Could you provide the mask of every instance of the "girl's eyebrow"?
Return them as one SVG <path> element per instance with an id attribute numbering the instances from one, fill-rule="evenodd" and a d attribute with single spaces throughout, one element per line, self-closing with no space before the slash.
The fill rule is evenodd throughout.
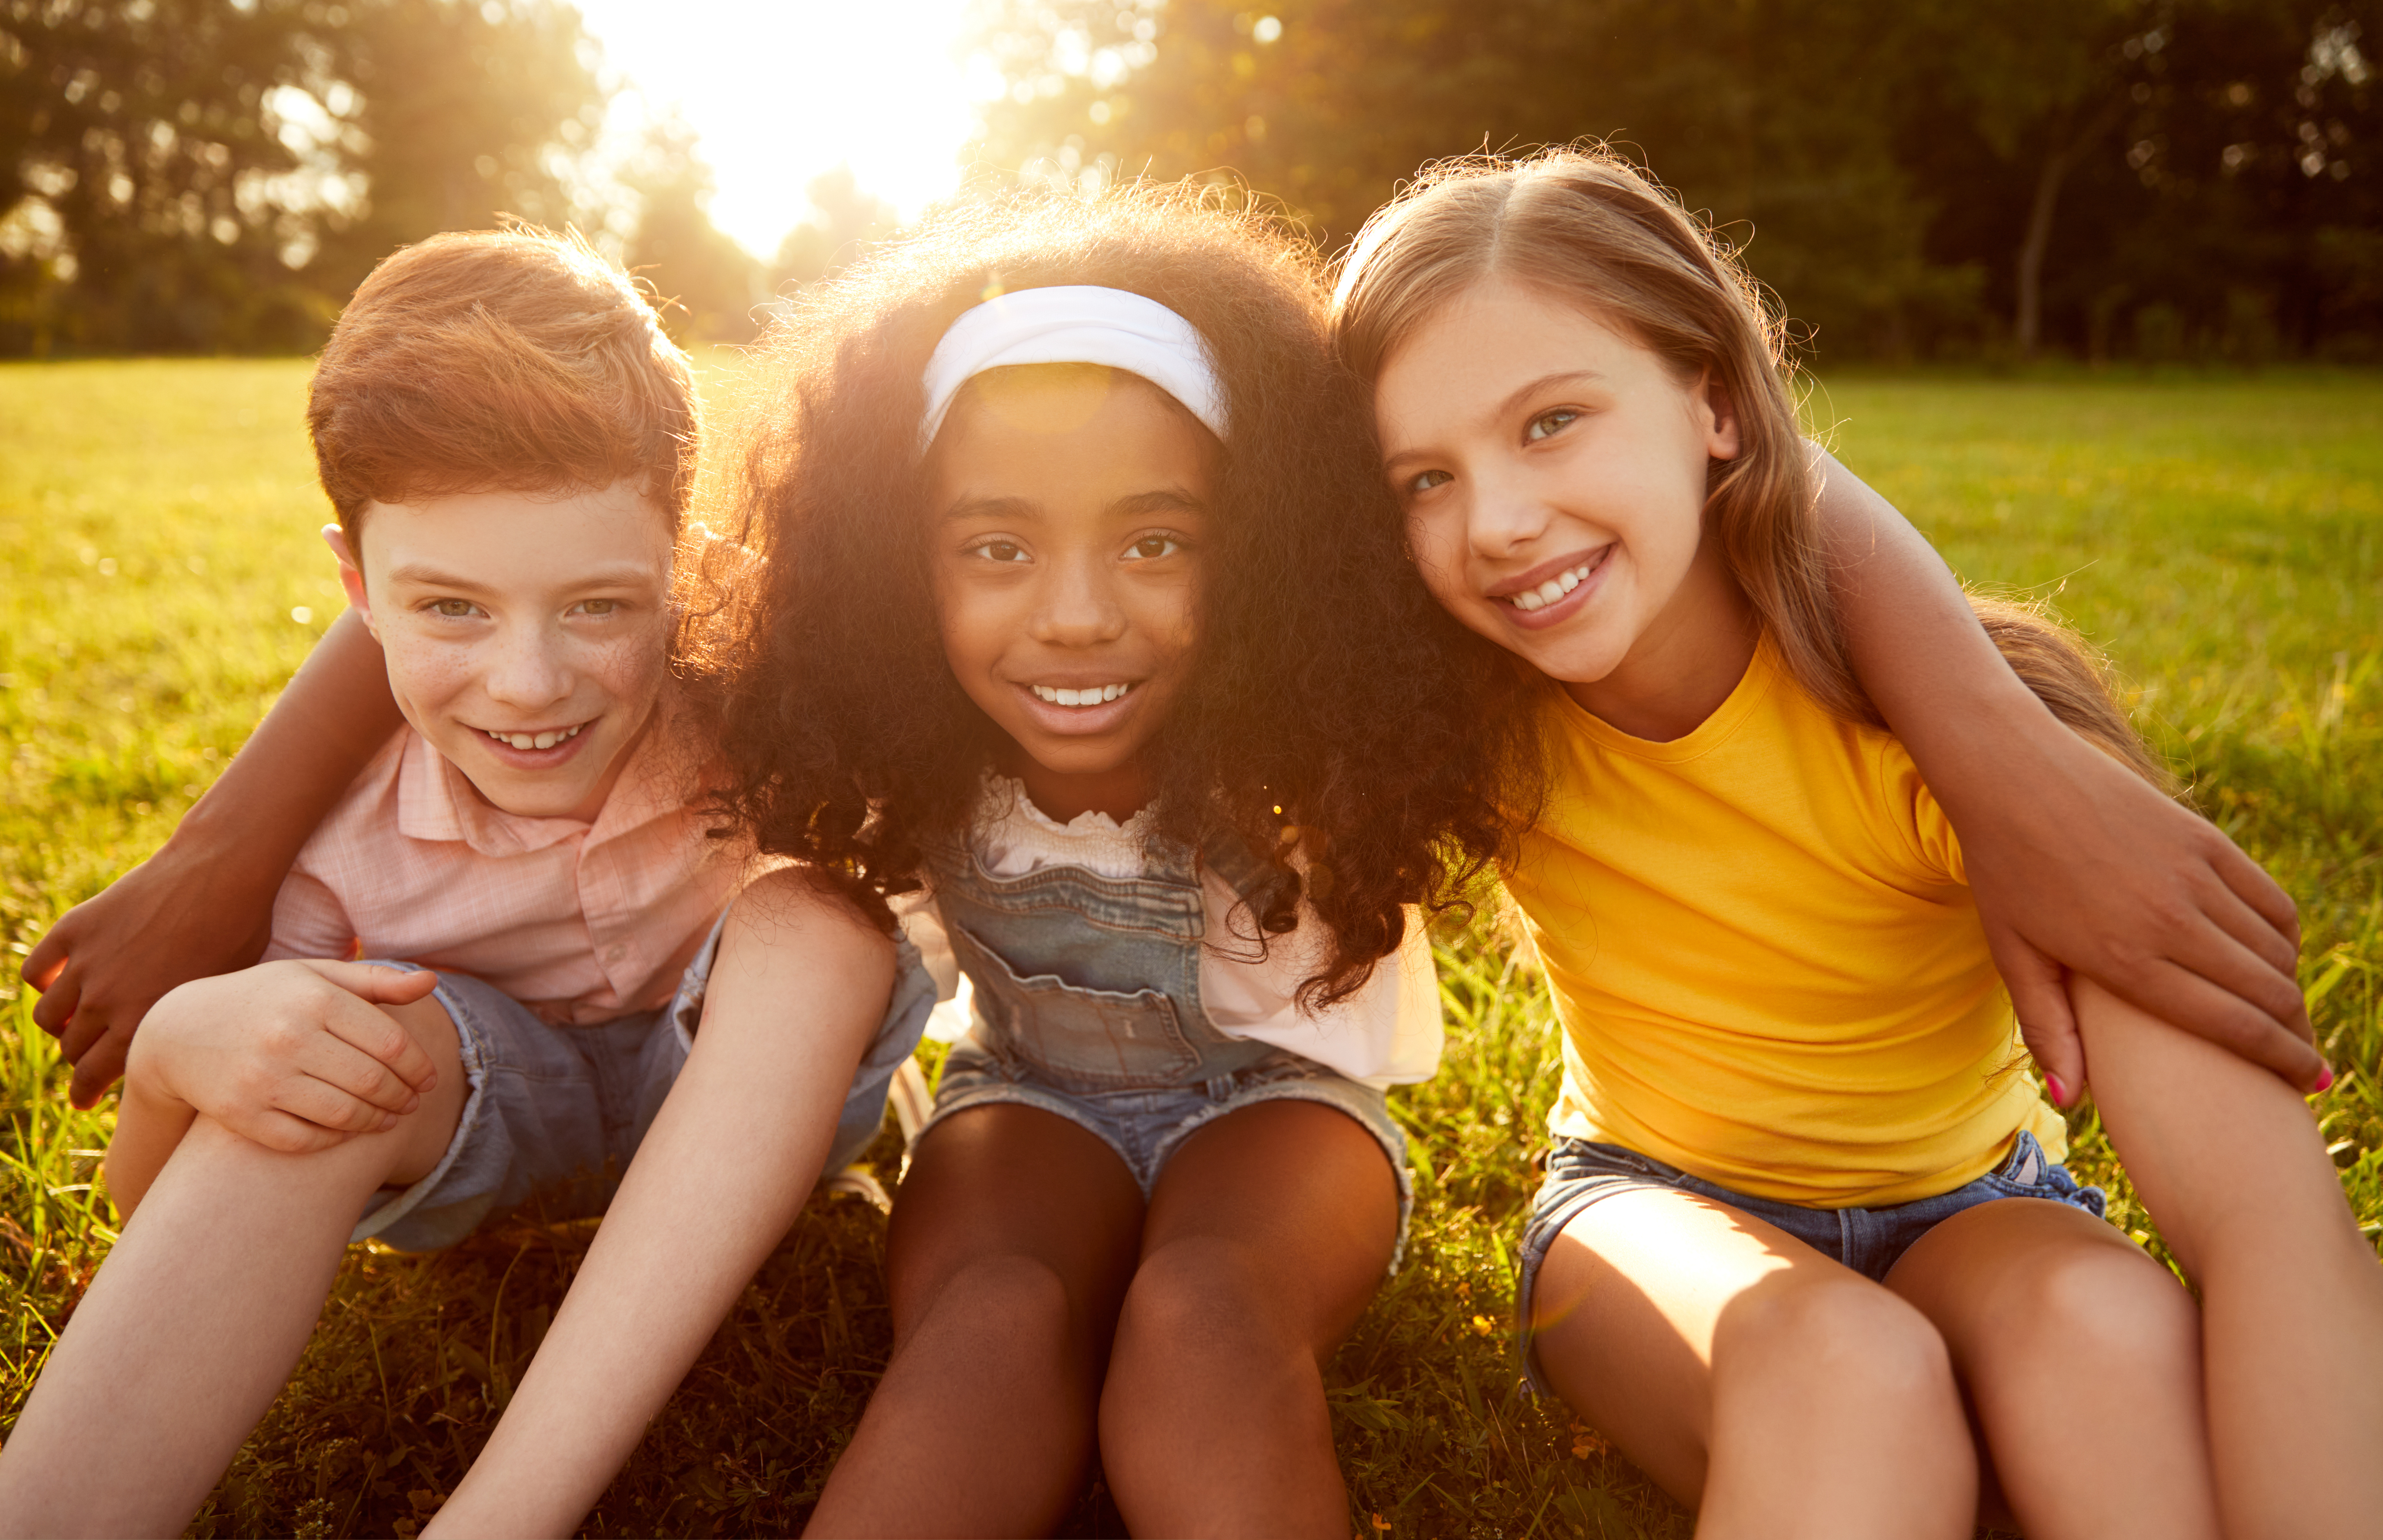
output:
<path id="1" fill-rule="evenodd" d="M 1203 503 L 1187 490 L 1179 487 L 1167 487 L 1130 494 L 1112 502 L 1107 511 L 1113 517 L 1137 517 L 1164 512 L 1200 512 L 1204 511 Z"/>
<path id="2" fill-rule="evenodd" d="M 994 518 L 1006 521 L 1040 522 L 1042 516 L 1039 506 L 1026 499 L 1011 497 L 964 498 L 950 506 L 942 517 L 947 523 L 974 518 Z"/>
<path id="3" fill-rule="evenodd" d="M 1569 384 L 1604 383 L 1609 377 L 1600 371 L 1588 368 L 1550 373 L 1528 381 L 1511 391 L 1495 405 L 1476 415 L 1475 422 L 1493 424 L 1515 413 L 1529 398 L 1554 388 Z M 1422 449 L 1402 449 L 1385 455 L 1384 469 L 1394 469 L 1406 460 L 1429 457 L 1434 450 L 1426 447 Z"/>

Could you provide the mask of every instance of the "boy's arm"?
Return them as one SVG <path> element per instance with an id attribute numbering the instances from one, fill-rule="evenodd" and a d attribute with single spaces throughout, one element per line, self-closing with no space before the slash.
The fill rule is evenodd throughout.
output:
<path id="1" fill-rule="evenodd" d="M 856 1069 L 885 1014 L 895 973 L 894 944 L 841 901 L 824 897 L 798 869 L 759 879 L 738 901 L 726 926 L 692 1053 L 636 1156 L 553 1324 L 480 1457 L 428 1530 L 431 1535 L 570 1534 L 617 1472 L 762 1263 L 784 1237 L 818 1178 Z"/>
<path id="2" fill-rule="evenodd" d="M 389 691 L 381 650 L 352 610 L 334 622 L 236 758 L 154 856 L 59 919 L 23 962 L 21 977 L 43 994 L 33 1014 L 76 1067 L 69 1093 L 74 1105 L 89 1107 L 121 1073 L 133 1030 L 161 996 L 184 981 L 245 967 L 259 958 L 269 938 L 275 895 L 301 847 L 355 777 L 402 722 Z"/>
<path id="3" fill-rule="evenodd" d="M 2087 976 L 2137 1006 L 2230 1049 L 2306 1090 L 2324 1074 L 2295 976 L 2300 936 L 2292 900 L 2215 826 L 2179 807 L 2059 722 L 2006 665 L 1933 548 L 1889 504 L 1823 452 L 1820 519 L 1831 559 L 1832 583 L 1859 678 L 1955 825 L 1994 955 L 2009 988 L 2027 1043 L 2065 1104 L 2083 1088 L 2085 1067 L 2062 969 Z"/>

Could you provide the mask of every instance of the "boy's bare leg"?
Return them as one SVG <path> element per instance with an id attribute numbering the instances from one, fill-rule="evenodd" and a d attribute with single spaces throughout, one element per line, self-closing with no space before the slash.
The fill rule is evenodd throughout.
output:
<path id="1" fill-rule="evenodd" d="M 893 1211 L 887 1263 L 895 1342 L 892 1360 L 805 1533 L 822 1536 L 1046 1534 L 1064 1519 L 1090 1475 L 1098 1386 L 1142 1228 L 1142 1195 L 1122 1161 L 1090 1131 L 1047 1111 L 1020 1105 L 986 1105 L 955 1115 L 922 1137 Z"/>
<path id="2" fill-rule="evenodd" d="M 2383 1271 L 2359 1232 L 2310 1111 L 2294 1089 L 2230 1053 L 2157 1021 L 2089 981 L 2072 985 L 2097 1104 L 2113 1144 L 2175 1254 L 2201 1289 L 2208 1422 L 2220 1512 L 2229 1536 L 2374 1534 L 2383 1504 Z"/>
<path id="3" fill-rule="evenodd" d="M 1927 1314 L 1942 1332 L 1985 1435 L 2006 1499 L 2030 1540 L 2215 1540 L 2219 1532 L 2203 1406 L 2199 1310 L 2175 1277 L 2108 1225 L 2076 1208 L 2044 1200 L 2009 1198 L 1971 1208 L 1937 1226 L 1910 1249 L 1887 1277 L 1887 1285 Z"/>
<path id="4" fill-rule="evenodd" d="M 1389 1262 L 1399 1222 L 1397 1181 L 1378 1140 L 1347 1114 L 1316 1102 L 1280 1100 L 1239 1109 L 1193 1133 L 1164 1169 L 1144 1224 L 1142 1258 L 1124 1302 L 1099 1412 L 1103 1467 L 1122 1515 L 1134 1534 L 1338 1537 L 1348 1532 L 1348 1498 L 1332 1442 L 1321 1367 L 1369 1301 Z"/>
<path id="5" fill-rule="evenodd" d="M 1928 1320 L 1908 1302 L 1772 1226 L 1718 1202 L 1669 1189 L 1625 1191 L 1592 1204 L 1566 1225 L 1541 1266 L 1534 1303 L 1538 1363 L 1563 1398 L 1677 1498 L 1698 1509 L 1700 1540 L 1730 1536 L 1967 1540 L 1974 1529 L 1979 1483 L 1977 1458 L 1945 1342 Z"/>
<path id="6" fill-rule="evenodd" d="M 420 1108 L 386 1133 L 359 1135 L 323 1152 L 287 1155 L 246 1140 L 206 1117 L 197 1118 L 144 1196 L 52 1353 L 0 1458 L 0 1534 L 123 1536 L 179 1534 L 285 1384 L 318 1317 L 352 1229 L 373 1190 L 418 1179 L 437 1164 L 457 1125 L 467 1089 L 452 1022 L 434 999 L 391 1008 L 436 1064 L 438 1079 Z"/>

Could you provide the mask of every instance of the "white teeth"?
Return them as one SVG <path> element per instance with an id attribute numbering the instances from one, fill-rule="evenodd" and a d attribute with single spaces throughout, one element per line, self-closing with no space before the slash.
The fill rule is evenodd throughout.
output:
<path id="1" fill-rule="evenodd" d="M 1131 685 L 1129 682 L 1078 689 L 1036 684 L 1029 686 L 1036 696 L 1047 702 L 1068 707 L 1083 707 L 1100 704 L 1118 698 L 1130 692 Z"/>
<path id="2" fill-rule="evenodd" d="M 1597 563 L 1593 561 L 1562 573 L 1533 588 L 1503 597 L 1504 600 L 1517 610 L 1527 613 L 1557 601 L 1578 587 L 1588 576 Z"/>
<path id="3" fill-rule="evenodd" d="M 493 740 L 520 750 L 547 749 L 576 736 L 586 724 L 583 723 L 566 729 L 543 732 L 537 733 L 511 733 L 489 731 L 486 734 Z"/>

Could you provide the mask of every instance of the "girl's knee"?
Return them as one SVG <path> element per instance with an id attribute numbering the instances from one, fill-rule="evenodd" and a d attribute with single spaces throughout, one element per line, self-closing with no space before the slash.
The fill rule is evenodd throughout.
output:
<path id="1" fill-rule="evenodd" d="M 1145 1350 L 1154 1346 L 1164 1352 L 1204 1357 L 1230 1348 L 1260 1348 L 1276 1342 L 1303 1343 L 1305 1336 L 1284 1320 L 1297 1300 L 1269 1279 L 1261 1263 L 1242 1244 L 1211 1238 L 1191 1238 L 1164 1244 L 1142 1260 L 1128 1290 L 1118 1327 L 1118 1341 Z"/>
<path id="2" fill-rule="evenodd" d="M 1996 1336 L 2008 1347 L 2042 1355 L 2049 1365 L 2103 1373 L 2137 1373 L 2153 1369 L 2198 1370 L 2201 1326 L 2199 1308 L 2179 1282 L 2147 1254 L 2116 1242 L 2065 1248 L 2011 1279 L 1997 1321 Z"/>
<path id="3" fill-rule="evenodd" d="M 1785 1373 L 1812 1386 L 1829 1386 L 1869 1402 L 1904 1405 L 1915 1411 L 1958 1412 L 1958 1394 L 1947 1346 L 1941 1335 L 1919 1310 L 1883 1287 L 1852 1275 L 1811 1280 L 1783 1274 L 1749 1290 L 1723 1312 L 1713 1345 L 1716 1390 L 1725 1379 Z"/>

